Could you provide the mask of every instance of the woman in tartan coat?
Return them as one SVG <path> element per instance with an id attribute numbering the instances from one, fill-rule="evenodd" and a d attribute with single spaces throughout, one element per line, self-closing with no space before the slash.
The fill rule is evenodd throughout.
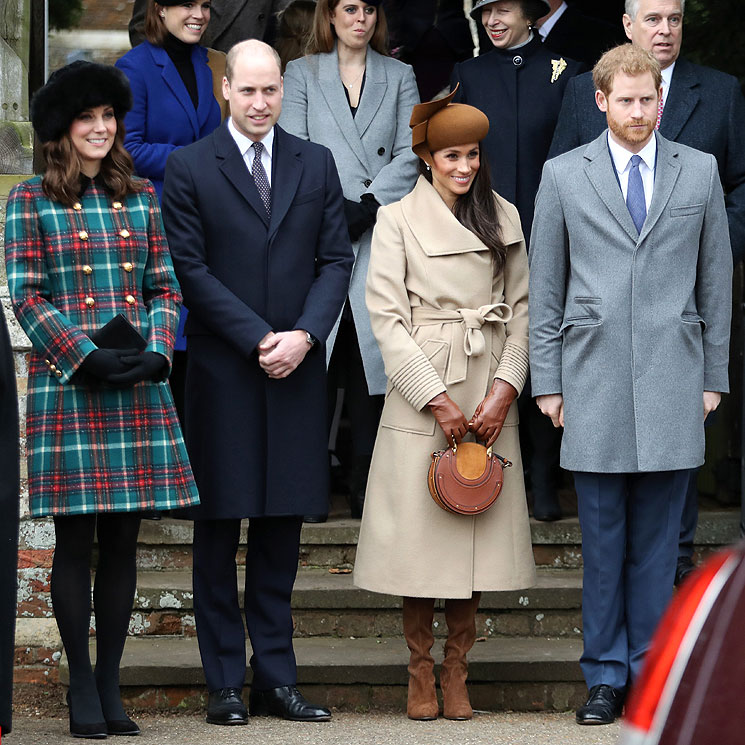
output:
<path id="1" fill-rule="evenodd" d="M 71 734 L 88 738 L 140 732 L 123 710 L 118 687 L 119 668 L 136 584 L 135 554 L 141 510 L 184 507 L 199 502 L 167 380 L 181 299 L 163 231 L 157 197 L 150 182 L 132 178 L 132 161 L 123 147 L 123 117 L 132 102 L 126 77 L 115 68 L 79 61 L 54 73 L 32 102 L 31 118 L 45 150 L 46 173 L 16 186 L 7 205 L 6 258 L 8 281 L 15 314 L 34 346 L 30 358 L 26 424 L 30 505 L 32 516 L 54 516 L 56 541 L 51 583 L 53 606 L 71 672 L 68 695 Z M 90 337 L 117 314 L 122 314 L 147 342 L 144 351 L 98 347 Z M 90 613 L 90 560 L 95 530 L 99 552 L 94 589 L 96 620 L 97 662 L 93 673 L 88 652 Z"/>

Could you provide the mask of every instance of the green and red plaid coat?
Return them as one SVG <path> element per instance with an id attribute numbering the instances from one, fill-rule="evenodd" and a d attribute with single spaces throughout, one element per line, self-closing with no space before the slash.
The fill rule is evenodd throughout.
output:
<path id="1" fill-rule="evenodd" d="M 93 181 L 74 207 L 67 207 L 44 196 L 40 176 L 15 186 L 8 199 L 5 246 L 8 281 L 14 312 L 32 343 L 27 403 L 27 444 L 30 503 L 32 516 L 174 508 L 198 503 L 198 497 L 168 383 L 141 382 L 127 389 L 91 388 L 70 380 L 87 355 L 97 348 L 88 335 L 122 312 L 148 341 L 147 349 L 171 358 L 181 299 L 162 225 L 158 202 L 152 185 L 147 181 L 142 191 L 118 203 Z"/>

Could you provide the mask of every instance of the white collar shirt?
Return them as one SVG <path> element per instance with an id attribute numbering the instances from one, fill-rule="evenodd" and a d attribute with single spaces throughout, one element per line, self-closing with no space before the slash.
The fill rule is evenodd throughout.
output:
<path id="1" fill-rule="evenodd" d="M 562 3 L 553 15 L 544 22 L 538 29 L 542 41 L 544 41 L 560 18 L 568 8 L 566 1 Z"/>
<path id="2" fill-rule="evenodd" d="M 644 188 L 646 207 L 648 213 L 653 195 L 657 149 L 656 136 L 653 136 L 650 141 L 638 154 L 641 159 L 639 168 Z M 608 132 L 608 144 L 612 160 L 618 176 L 624 200 L 625 202 L 627 198 L 629 175 L 631 167 L 631 159 L 634 154 L 616 142 Z"/>
<path id="3" fill-rule="evenodd" d="M 228 129 L 235 142 L 248 169 L 251 174 L 256 150 L 252 146 L 255 142 L 236 129 L 231 117 L 228 121 Z M 265 170 L 270 187 L 272 183 L 272 153 L 274 133 L 273 126 L 260 142 L 264 145 L 261 156 L 261 162 Z"/>

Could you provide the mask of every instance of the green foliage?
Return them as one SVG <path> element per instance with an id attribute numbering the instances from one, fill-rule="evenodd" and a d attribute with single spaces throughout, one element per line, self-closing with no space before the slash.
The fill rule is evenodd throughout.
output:
<path id="1" fill-rule="evenodd" d="M 745 86 L 745 26 L 742 22 L 744 6 L 742 0 L 686 0 L 684 28 L 683 54 L 693 61 L 735 75 Z"/>
<path id="2" fill-rule="evenodd" d="M 49 27 L 57 30 L 73 28 L 76 27 L 83 13 L 83 9 L 82 0 L 49 0 Z"/>

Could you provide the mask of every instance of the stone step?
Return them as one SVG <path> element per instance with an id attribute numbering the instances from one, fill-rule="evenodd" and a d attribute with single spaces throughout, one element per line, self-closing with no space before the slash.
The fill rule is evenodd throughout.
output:
<path id="1" fill-rule="evenodd" d="M 292 604 L 296 636 L 373 637 L 401 635 L 401 598 L 362 590 L 352 585 L 352 574 L 334 574 L 323 568 L 300 568 L 295 585 Z M 478 634 L 485 636 L 579 636 L 581 632 L 581 570 L 542 569 L 538 570 L 536 586 L 527 590 L 483 593 L 477 620 Z M 130 631 L 131 635 L 194 635 L 193 599 L 190 572 L 185 570 L 165 572 L 148 570 L 139 572 L 135 605 Z M 441 601 L 435 621 L 438 636 L 446 633 Z M 243 572 L 239 570 L 239 588 L 243 587 Z"/>
<path id="2" fill-rule="evenodd" d="M 361 521 L 348 518 L 331 517 L 326 523 L 304 525 L 301 535 L 300 561 L 302 566 L 330 567 L 353 566 Z M 179 569 L 191 566 L 192 522 L 164 517 L 161 521 L 144 520 L 140 531 L 138 561 L 141 569 Z M 581 535 L 577 516 L 550 523 L 531 520 L 533 548 L 537 566 L 575 569 L 581 566 Z M 698 552 L 702 557 L 719 547 L 739 541 L 739 509 L 701 510 L 695 544 Z M 243 561 L 245 543 L 239 550 L 239 562 Z"/>
<path id="3" fill-rule="evenodd" d="M 469 683 L 473 705 L 485 710 L 517 710 L 566 709 L 579 705 L 586 691 L 578 662 L 582 641 L 574 639 L 492 639 L 476 643 L 469 655 Z M 298 684 L 310 700 L 340 708 L 385 708 L 405 706 L 408 656 L 406 645 L 402 639 L 315 639 L 296 639 L 295 646 L 298 668 Z M 204 681 L 196 638 L 142 638 L 127 640 L 121 667 L 121 683 L 126 704 L 138 708 L 195 708 L 204 706 Z M 60 681 L 66 685 L 69 681 L 67 662 L 63 655 L 60 666 Z M 442 659 L 442 641 L 437 641 L 432 654 L 438 662 Z M 250 667 L 247 671 L 246 686 L 251 685 Z M 95 655 L 95 646 L 92 642 L 90 654 Z"/>

